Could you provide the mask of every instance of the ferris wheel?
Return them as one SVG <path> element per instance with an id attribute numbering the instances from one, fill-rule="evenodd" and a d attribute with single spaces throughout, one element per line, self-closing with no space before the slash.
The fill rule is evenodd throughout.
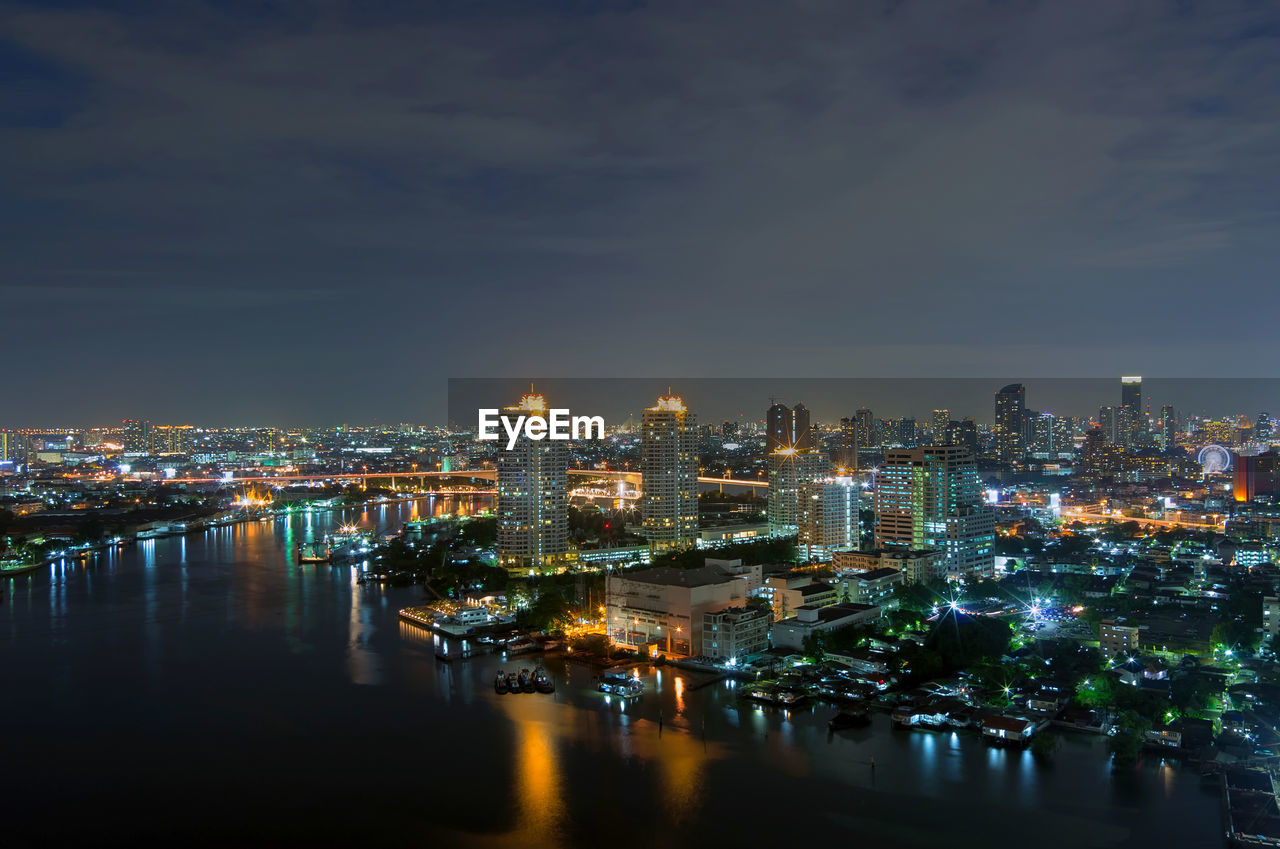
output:
<path id="1" fill-rule="evenodd" d="M 1231 452 L 1222 446 L 1215 444 L 1211 444 L 1203 447 L 1197 454 L 1197 461 L 1201 464 L 1203 473 L 1208 475 L 1226 472 L 1231 469 L 1232 463 Z"/>

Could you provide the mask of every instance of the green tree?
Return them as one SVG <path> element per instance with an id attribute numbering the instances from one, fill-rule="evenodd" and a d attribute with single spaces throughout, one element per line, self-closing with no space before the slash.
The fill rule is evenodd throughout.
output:
<path id="1" fill-rule="evenodd" d="M 1033 756 L 1039 760 L 1050 760 L 1061 744 L 1058 734 L 1045 730 L 1032 737 L 1030 748 Z"/>
<path id="2" fill-rule="evenodd" d="M 1140 757 L 1145 740 L 1145 735 L 1152 727 L 1151 721 L 1135 711 L 1127 710 L 1121 713 L 1115 724 L 1115 734 L 1108 738 L 1108 747 L 1115 765 L 1128 767 L 1136 764 Z"/>

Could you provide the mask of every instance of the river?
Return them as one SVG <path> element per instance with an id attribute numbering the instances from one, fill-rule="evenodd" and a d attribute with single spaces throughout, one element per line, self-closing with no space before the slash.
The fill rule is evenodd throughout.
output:
<path id="1" fill-rule="evenodd" d="M 892 731 L 883 715 L 867 730 L 829 734 L 826 705 L 787 712 L 740 703 L 731 681 L 700 687 L 705 675 L 643 668 L 649 689 L 641 700 L 625 707 L 592 691 L 589 669 L 552 660 L 555 695 L 495 695 L 491 679 L 502 658 L 488 656 L 449 665 L 435 659 L 431 636 L 397 619 L 398 608 L 423 601 L 422 589 L 357 585 L 351 568 L 295 565 L 296 542 L 350 521 L 388 533 L 408 519 L 469 506 L 454 499 L 426 499 L 334 513 L 312 513 L 141 543 L 82 565 L 61 564 L 7 581 L 0 609 L 0 709 L 4 738 L 0 764 L 0 846 L 143 845 L 165 841 L 184 846 L 708 846 L 835 840 L 862 847 L 1221 847 L 1218 792 L 1201 786 L 1196 770 L 1149 757 L 1137 771 L 1113 774 L 1102 741 L 1070 734 L 1050 764 L 1038 764 L 1026 753 L 988 748 L 973 734 Z"/>

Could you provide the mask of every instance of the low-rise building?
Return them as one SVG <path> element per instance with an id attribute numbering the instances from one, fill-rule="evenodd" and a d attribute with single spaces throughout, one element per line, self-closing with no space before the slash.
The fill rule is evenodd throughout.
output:
<path id="1" fill-rule="evenodd" d="M 1263 629 L 1268 638 L 1275 638 L 1280 632 L 1280 597 L 1266 596 L 1263 600 Z"/>
<path id="2" fill-rule="evenodd" d="M 795 616 L 776 622 L 771 630 L 771 640 L 774 648 L 802 649 L 806 638 L 811 635 L 877 621 L 881 614 L 881 608 L 872 605 L 852 603 L 843 603 L 820 607 L 800 607 Z"/>
<path id="3" fill-rule="evenodd" d="M 902 573 L 904 584 L 923 582 L 942 577 L 945 573 L 945 556 L 940 549 L 922 549 L 882 548 L 866 551 L 838 551 L 832 555 L 832 566 L 837 573 L 866 572 L 889 567 Z"/>
<path id="4" fill-rule="evenodd" d="M 1104 658 L 1112 658 L 1118 655 L 1132 655 L 1139 650 L 1139 626 L 1126 624 L 1124 619 L 1103 619 L 1099 626 L 1099 642 L 1101 652 Z"/>
<path id="5" fill-rule="evenodd" d="M 737 607 L 704 613 L 702 633 L 702 655 L 717 660 L 741 659 L 764 652 L 769 646 L 768 638 L 770 617 L 766 607 Z"/>
<path id="6" fill-rule="evenodd" d="M 903 574 L 900 570 L 884 567 L 865 572 L 848 574 L 839 579 L 840 593 L 843 600 L 865 604 L 880 605 L 890 597 L 897 586 L 903 583 Z"/>

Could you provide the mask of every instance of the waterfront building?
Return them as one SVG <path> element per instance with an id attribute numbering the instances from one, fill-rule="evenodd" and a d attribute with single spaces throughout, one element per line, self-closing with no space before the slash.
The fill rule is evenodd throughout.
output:
<path id="1" fill-rule="evenodd" d="M 728 607 L 719 611 L 710 611 L 703 614 L 702 643 L 702 656 L 719 661 L 743 660 L 766 651 L 769 646 L 769 631 L 770 617 L 767 609 L 760 606 Z"/>
<path id="2" fill-rule="evenodd" d="M 1022 384 L 1013 383 L 1005 386 L 995 394 L 993 434 L 995 438 L 997 456 L 1001 463 L 1012 464 L 1022 459 L 1025 452 L 1025 390 Z"/>
<path id="3" fill-rule="evenodd" d="M 836 476 L 819 478 L 801 485 L 799 504 L 798 534 L 799 554 L 801 560 L 819 561 L 829 559 L 835 551 L 859 548 L 861 539 L 859 517 L 861 488 L 851 476 Z"/>
<path id="4" fill-rule="evenodd" d="M 498 452 L 496 506 L 499 565 L 516 575 L 558 571 L 566 566 L 569 559 L 567 496 L 568 443 L 562 440 L 531 440 L 521 432 L 511 450 L 504 448 Z M 506 408 L 504 412 L 510 415 L 546 414 L 547 406 L 542 395 L 526 394 L 516 406 Z"/>
<path id="5" fill-rule="evenodd" d="M 880 547 L 898 546 L 914 550 L 936 548 L 943 552 L 947 575 L 951 577 L 989 575 L 994 567 L 993 551 L 995 520 L 994 512 L 983 503 L 981 487 L 973 455 L 960 446 L 930 446 L 912 449 L 887 451 L 875 492 L 875 546 Z"/>
<path id="6" fill-rule="evenodd" d="M 881 608 L 872 605 L 853 603 L 843 603 L 820 607 L 800 607 L 794 616 L 775 622 L 771 632 L 771 640 L 775 648 L 802 650 L 807 637 L 839 629 L 878 621 L 882 612 Z"/>
<path id="7" fill-rule="evenodd" d="M 705 614 L 745 605 L 749 595 L 749 583 L 746 574 L 735 575 L 716 563 L 693 569 L 661 567 L 632 572 L 611 572 L 606 575 L 606 620 L 609 637 L 612 643 L 638 649 L 651 654 L 660 652 L 675 656 L 695 656 L 704 654 L 703 633 Z"/>
<path id="8" fill-rule="evenodd" d="M 653 553 L 690 548 L 698 543 L 698 516 L 696 415 L 687 409 L 682 399 L 676 396 L 664 396 L 642 413 L 641 454 L 640 463 L 642 494 L 640 502 L 642 521 L 641 533 L 649 542 Z"/>

